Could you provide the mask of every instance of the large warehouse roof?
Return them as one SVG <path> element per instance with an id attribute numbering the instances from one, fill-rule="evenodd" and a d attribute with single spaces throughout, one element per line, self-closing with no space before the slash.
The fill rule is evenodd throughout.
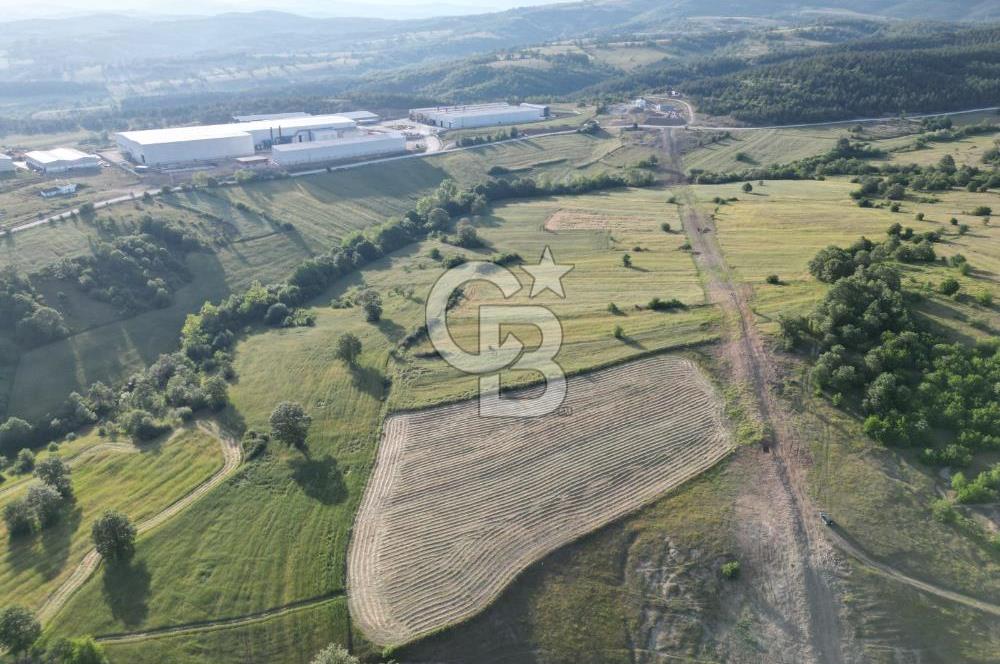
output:
<path id="1" fill-rule="evenodd" d="M 237 123 L 119 132 L 120 136 L 137 144 L 144 145 L 236 137 L 257 131 L 281 130 L 283 132 L 293 132 L 297 130 L 323 128 L 351 128 L 356 124 L 353 120 L 339 115 L 321 115 L 265 120 Z"/>
<path id="2" fill-rule="evenodd" d="M 53 148 L 55 149 L 34 151 L 25 153 L 25 157 L 39 164 L 45 165 L 60 162 L 72 162 L 89 159 L 97 159 L 94 156 L 72 148 Z"/>

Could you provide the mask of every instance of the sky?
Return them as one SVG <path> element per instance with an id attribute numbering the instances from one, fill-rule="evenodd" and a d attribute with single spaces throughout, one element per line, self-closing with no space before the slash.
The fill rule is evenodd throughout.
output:
<path id="1" fill-rule="evenodd" d="M 549 4 L 559 0 L 443 0 L 439 3 L 428 0 L 372 0 L 362 3 L 345 0 L 67 0 L 39 0 L 35 2 L 24 2 L 20 0 L 0 0 L 0 21 L 34 18 L 64 17 L 89 13 L 107 12 L 142 15 L 209 15 L 227 12 L 242 12 L 262 10 L 278 10 L 310 16 L 344 16 L 410 18 L 490 12 L 530 5 Z"/>

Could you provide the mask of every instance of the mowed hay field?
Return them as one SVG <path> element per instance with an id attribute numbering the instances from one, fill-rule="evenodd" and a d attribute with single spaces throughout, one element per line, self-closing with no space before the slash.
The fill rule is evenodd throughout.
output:
<path id="1" fill-rule="evenodd" d="M 135 523 L 154 515 L 172 504 L 208 478 L 222 466 L 222 456 L 217 439 L 199 430 L 182 430 L 168 439 L 139 446 L 128 443 L 116 443 L 92 434 L 66 445 L 62 456 L 67 459 L 72 471 L 71 478 L 76 498 L 75 502 L 67 507 L 57 523 L 32 535 L 11 539 L 4 524 L 0 524 L 0 538 L 6 549 L 0 560 L 0 597 L 17 598 L 19 603 L 36 610 L 49 594 L 59 586 L 93 546 L 90 531 L 91 524 L 107 508 L 124 512 Z M 20 480 L 0 495 L 0 508 L 23 496 L 35 480 Z"/>
<path id="2" fill-rule="evenodd" d="M 768 181 L 762 186 L 755 183 L 753 194 L 742 193 L 739 183 L 723 185 L 699 185 L 690 188 L 703 210 L 714 215 L 723 253 L 740 280 L 754 288 L 754 307 L 767 331 L 776 332 L 778 314 L 806 313 L 822 296 L 827 287 L 810 276 L 807 264 L 820 249 L 832 244 L 845 246 L 864 236 L 880 242 L 893 222 L 910 227 L 917 233 L 940 230 L 945 233 L 943 241 L 934 245 L 938 256 L 965 255 L 973 269 L 967 276 L 942 264 L 901 266 L 906 284 L 913 289 L 924 290 L 927 297 L 921 308 L 927 316 L 963 336 L 978 337 L 1000 328 L 1000 315 L 995 307 L 978 305 L 971 296 L 987 290 L 1000 298 L 1000 229 L 968 213 L 981 204 L 1000 208 L 1000 198 L 994 192 L 972 193 L 957 190 L 936 193 L 933 204 L 904 199 L 900 213 L 893 213 L 886 208 L 859 208 L 848 194 L 858 186 L 844 178 L 832 178 L 825 181 Z M 965 295 L 958 299 L 935 296 L 936 285 L 949 276 L 959 280 Z M 970 228 L 964 236 L 949 220 L 953 217 Z M 772 286 L 765 281 L 769 274 L 777 274 L 784 283 Z M 716 197 L 739 199 L 720 206 L 712 202 Z M 922 222 L 914 218 L 919 211 L 926 215 Z"/>
<path id="3" fill-rule="evenodd" d="M 487 606 L 519 572 L 551 551 L 639 507 L 713 465 L 731 449 L 723 423 L 721 406 L 711 385 L 692 362 L 672 356 L 659 356 L 569 379 L 564 415 L 533 418 L 480 418 L 477 400 L 393 417 L 386 423 L 376 466 L 357 517 L 350 549 L 348 587 L 352 615 L 368 638 L 380 645 L 398 645 L 472 616 Z"/>

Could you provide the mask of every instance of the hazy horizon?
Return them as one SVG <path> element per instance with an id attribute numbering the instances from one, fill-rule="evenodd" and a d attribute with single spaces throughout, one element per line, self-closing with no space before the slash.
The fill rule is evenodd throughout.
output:
<path id="1" fill-rule="evenodd" d="M 44 0 L 30 5 L 21 4 L 7 8 L 0 23 L 28 19 L 65 18 L 96 13 L 108 13 L 149 17 L 180 16 L 209 16 L 233 12 L 278 11 L 320 18 L 341 17 L 396 18 L 400 19 L 483 13 L 506 10 L 518 7 L 573 1 L 569 0 L 448 0 L 444 3 L 433 3 L 428 0 L 377 0 L 373 3 L 323 2 L 319 0 L 209 0 L 91 0 L 84 2 L 69 0 Z"/>

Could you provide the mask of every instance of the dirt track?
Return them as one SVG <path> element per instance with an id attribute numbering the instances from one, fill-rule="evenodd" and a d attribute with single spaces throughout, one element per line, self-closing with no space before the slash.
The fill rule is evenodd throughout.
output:
<path id="1" fill-rule="evenodd" d="M 239 442 L 223 433 L 217 426 L 199 423 L 199 427 L 217 438 L 221 446 L 224 458 L 224 466 L 207 480 L 157 514 L 137 524 L 136 529 L 140 535 L 158 526 L 188 507 L 226 479 L 237 469 L 242 458 L 242 452 Z M 90 577 L 100 565 L 101 556 L 95 549 L 91 549 L 73 571 L 71 575 L 48 597 L 38 612 L 37 617 L 40 622 L 47 623 L 57 614 L 70 598 Z M 171 437 L 178 435 L 179 429 Z"/>
<path id="2" fill-rule="evenodd" d="M 759 484 L 741 505 L 745 513 L 743 541 L 759 558 L 770 580 L 760 594 L 761 609 L 779 612 L 782 619 L 774 621 L 774 629 L 783 633 L 771 644 L 786 656 L 788 647 L 798 648 L 794 660 L 838 664 L 844 661 L 837 601 L 828 579 L 836 572 L 829 545 L 817 532 L 815 511 L 804 494 L 800 450 L 781 405 L 769 387 L 777 383 L 777 375 L 753 318 L 746 289 L 737 285 L 718 244 L 713 220 L 699 209 L 690 193 L 682 194 L 682 220 L 711 301 L 721 307 L 727 327 L 725 353 L 734 383 L 746 385 L 762 422 L 771 433 L 763 445 Z M 664 147 L 669 159 L 679 162 L 679 150 L 671 130 L 663 130 Z"/>

